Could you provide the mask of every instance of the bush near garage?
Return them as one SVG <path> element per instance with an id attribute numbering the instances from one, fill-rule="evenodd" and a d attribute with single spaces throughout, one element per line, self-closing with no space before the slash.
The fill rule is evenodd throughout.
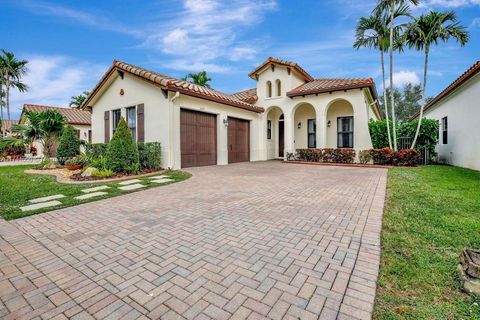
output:
<path id="1" fill-rule="evenodd" d="M 138 173 L 140 169 L 139 155 L 136 143 L 134 141 L 125 119 L 122 117 L 120 120 L 112 138 L 107 147 L 106 160 L 107 168 L 115 172 Z"/>
<path id="2" fill-rule="evenodd" d="M 144 169 L 153 169 L 157 170 L 161 168 L 161 144 L 158 142 L 148 142 L 146 143 L 138 143 L 137 145 L 139 156 L 140 165 Z"/>

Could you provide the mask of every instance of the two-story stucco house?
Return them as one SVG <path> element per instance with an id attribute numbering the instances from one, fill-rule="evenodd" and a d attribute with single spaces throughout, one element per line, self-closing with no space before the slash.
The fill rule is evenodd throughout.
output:
<path id="1" fill-rule="evenodd" d="M 425 106 L 424 113 L 424 117 L 438 120 L 440 125 L 439 130 L 439 142 L 436 149 L 440 162 L 476 170 L 480 170 L 480 101 L 480 59 Z M 417 118 L 418 114 L 413 117 Z"/>
<path id="2" fill-rule="evenodd" d="M 171 77 L 123 62 L 115 61 L 84 102 L 81 108 L 91 110 L 92 116 L 93 143 L 109 142 L 120 118 L 125 117 L 135 139 L 140 142 L 159 141 L 162 146 L 162 166 L 176 168 L 221 164 L 244 161 L 253 161 L 284 158 L 286 154 L 300 148 L 344 148 L 367 149 L 372 147 L 367 121 L 380 118 L 375 86 L 372 79 L 315 79 L 296 63 L 270 58 L 248 74 L 256 83 L 255 88 L 232 94 L 227 94 Z"/>

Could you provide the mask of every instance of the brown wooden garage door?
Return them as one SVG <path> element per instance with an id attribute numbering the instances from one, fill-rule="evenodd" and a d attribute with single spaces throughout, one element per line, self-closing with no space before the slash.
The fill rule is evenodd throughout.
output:
<path id="1" fill-rule="evenodd" d="M 216 115 L 182 109 L 180 118 L 181 128 L 181 165 L 183 168 L 188 167 L 214 165 L 217 163 L 217 148 L 216 144 L 217 140 L 216 133 Z"/>
<path id="2" fill-rule="evenodd" d="M 240 119 L 228 117 L 228 163 L 242 162 L 250 161 L 250 144 L 249 121 Z"/>

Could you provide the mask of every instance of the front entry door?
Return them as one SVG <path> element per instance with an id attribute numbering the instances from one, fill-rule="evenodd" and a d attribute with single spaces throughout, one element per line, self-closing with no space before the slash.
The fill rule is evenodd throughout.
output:
<path id="1" fill-rule="evenodd" d="M 279 128 L 278 132 L 279 136 L 278 135 L 279 147 L 279 157 L 283 158 L 284 156 L 284 122 L 285 121 L 281 120 L 279 122 Z"/>

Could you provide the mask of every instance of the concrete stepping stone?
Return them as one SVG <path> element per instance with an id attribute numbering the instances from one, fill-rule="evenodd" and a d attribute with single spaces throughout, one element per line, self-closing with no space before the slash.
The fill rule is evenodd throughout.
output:
<path id="1" fill-rule="evenodd" d="M 141 180 L 137 179 L 131 179 L 133 180 L 122 181 L 124 182 L 119 182 L 119 185 L 128 185 L 140 182 L 142 182 Z"/>
<path id="2" fill-rule="evenodd" d="M 87 199 L 104 195 L 108 194 L 107 192 L 103 192 L 99 191 L 100 192 L 87 193 L 87 194 L 75 197 L 73 198 L 75 199 L 82 200 Z"/>
<path id="3" fill-rule="evenodd" d="M 146 185 L 138 184 L 138 183 L 136 184 L 132 184 L 120 187 L 119 188 L 120 190 L 124 190 L 125 191 L 138 189 L 146 187 Z"/>
<path id="4" fill-rule="evenodd" d="M 148 178 L 150 179 L 156 179 L 169 178 L 169 176 L 165 175 L 160 175 L 156 176 L 152 176 Z"/>
<path id="5" fill-rule="evenodd" d="M 20 207 L 20 209 L 22 212 L 35 210 L 50 207 L 59 205 L 63 204 L 61 202 L 57 200 L 52 200 L 54 201 L 43 202 L 30 205 L 26 206 Z"/>
<path id="6" fill-rule="evenodd" d="M 160 184 L 174 181 L 173 179 L 165 178 L 161 179 L 152 179 L 151 182 L 156 183 L 160 183 Z"/>
<path id="7" fill-rule="evenodd" d="M 31 203 L 38 203 L 45 202 L 62 198 L 66 197 L 62 194 L 57 194 L 55 195 L 38 198 L 32 199 L 28 201 Z"/>
<path id="8" fill-rule="evenodd" d="M 106 185 L 102 185 L 100 186 L 94 187 L 81 190 L 82 192 L 87 193 L 99 191 L 103 190 L 110 189 L 110 187 Z"/>

